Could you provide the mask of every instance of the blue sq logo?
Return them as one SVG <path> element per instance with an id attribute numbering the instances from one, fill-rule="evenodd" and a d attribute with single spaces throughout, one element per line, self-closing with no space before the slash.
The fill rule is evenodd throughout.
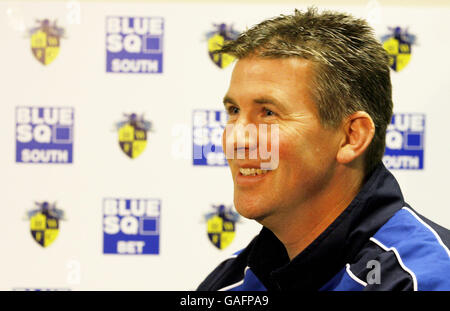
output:
<path id="1" fill-rule="evenodd" d="M 158 199 L 140 199 L 118 198 L 105 198 L 103 204 L 103 254 L 139 255 L 152 254 L 154 255 L 159 254 L 160 232 L 160 215 L 161 201 Z"/>
<path id="2" fill-rule="evenodd" d="M 21 163 L 73 163 L 73 144 L 74 110 L 72 107 L 22 107 L 16 107 L 16 162 Z"/>
<path id="3" fill-rule="evenodd" d="M 193 166 L 227 166 L 227 162 L 225 156 L 222 146 L 222 135 L 227 122 L 227 115 L 225 111 L 219 110 L 193 110 Z"/>
<path id="4" fill-rule="evenodd" d="M 156 16 L 151 17 L 123 16 L 108 16 L 106 19 L 106 72 L 117 73 L 148 74 L 163 73 L 163 52 L 164 18 Z"/>
<path id="5" fill-rule="evenodd" d="M 417 113 L 395 113 L 387 129 L 386 136 L 386 147 L 383 162 L 388 169 L 415 170 L 422 170 L 424 167 L 424 148 L 425 126 L 425 114 Z"/>

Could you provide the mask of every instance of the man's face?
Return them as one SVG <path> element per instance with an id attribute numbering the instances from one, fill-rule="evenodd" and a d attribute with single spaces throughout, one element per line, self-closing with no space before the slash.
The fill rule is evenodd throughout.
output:
<path id="1" fill-rule="evenodd" d="M 278 127 L 278 141 L 271 139 L 271 132 L 268 133 L 268 145 L 278 143 L 278 163 L 265 173 L 259 174 L 248 168 L 260 168 L 263 161 L 258 151 L 258 158 L 249 159 L 249 152 L 255 148 L 260 149 L 260 139 L 262 131 L 257 132 L 258 140 L 238 130 L 227 127 L 223 136 L 224 151 L 230 141 L 235 142 L 233 151 L 237 152 L 239 142 L 246 147 L 246 159 L 239 159 L 235 156 L 228 160 L 234 183 L 234 203 L 237 210 L 243 217 L 264 221 L 268 216 L 275 220 L 290 216 L 294 209 L 313 204 L 318 197 L 326 195 L 323 189 L 333 174 L 336 166 L 336 156 L 342 137 L 338 131 L 325 129 L 320 123 L 315 105 L 311 98 L 309 89 L 313 73 L 313 65 L 310 61 L 295 58 L 277 59 L 265 59 L 254 57 L 239 60 L 235 66 L 228 91 L 223 102 L 229 115 L 229 125 L 245 127 L 252 123 L 257 128 L 264 123 L 269 130 L 273 125 Z M 267 149 L 276 151 L 275 145 Z"/>

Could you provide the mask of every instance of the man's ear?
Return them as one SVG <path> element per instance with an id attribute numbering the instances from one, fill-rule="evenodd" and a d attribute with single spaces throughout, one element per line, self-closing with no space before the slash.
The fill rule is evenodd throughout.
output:
<path id="1" fill-rule="evenodd" d="M 370 144 L 375 134 L 375 126 L 373 121 L 369 114 L 363 111 L 358 111 L 347 117 L 343 123 L 343 130 L 345 135 L 343 139 L 339 150 L 338 151 L 336 158 L 339 163 L 346 164 L 361 156 Z"/>

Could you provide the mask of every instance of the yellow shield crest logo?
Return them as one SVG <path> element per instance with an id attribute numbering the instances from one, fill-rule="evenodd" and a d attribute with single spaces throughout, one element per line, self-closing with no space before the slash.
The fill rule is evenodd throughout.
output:
<path id="1" fill-rule="evenodd" d="M 212 31 L 207 34 L 208 48 L 209 56 L 213 63 L 217 65 L 221 69 L 225 68 L 233 62 L 235 58 L 228 54 L 213 53 L 220 49 L 226 41 L 234 40 L 238 37 L 239 33 L 233 30 L 232 26 L 228 26 L 223 23 L 218 25 L 213 25 L 216 27 L 216 31 Z"/>
<path id="2" fill-rule="evenodd" d="M 383 36 L 382 40 L 384 49 L 385 49 L 389 57 L 389 62 L 390 66 L 393 70 L 398 72 L 402 70 L 407 66 L 411 59 L 411 48 L 415 40 L 415 36 L 409 34 L 407 30 L 402 30 L 399 26 L 394 28 L 390 28 L 391 32 L 390 34 Z"/>
<path id="3" fill-rule="evenodd" d="M 231 208 L 227 208 L 223 205 L 213 206 L 217 211 L 206 215 L 207 223 L 207 232 L 210 242 L 220 250 L 224 249 L 230 245 L 235 238 L 235 234 L 236 222 L 238 221 L 239 215 L 231 210 Z"/>
<path id="4" fill-rule="evenodd" d="M 116 128 L 118 131 L 119 141 L 119 145 L 122 151 L 129 157 L 133 159 L 137 157 L 142 154 L 145 149 L 147 145 L 147 132 L 151 130 L 152 126 L 151 122 L 144 120 L 144 116 L 139 116 L 134 113 L 130 114 L 125 114 L 126 120 L 116 124 Z"/>
<path id="5" fill-rule="evenodd" d="M 30 38 L 31 48 L 32 52 L 34 56 L 41 64 L 46 65 L 50 64 L 55 60 L 59 53 L 60 49 L 60 40 L 64 34 L 64 29 L 60 28 L 56 25 L 56 20 L 52 25 L 48 19 L 44 19 L 43 21 L 38 21 L 39 26 L 34 28 L 30 30 L 31 40 Z"/>
<path id="6" fill-rule="evenodd" d="M 58 236 L 59 230 L 59 220 L 64 220 L 64 212 L 61 210 L 56 208 L 55 203 L 51 204 L 45 201 L 40 203 L 36 202 L 38 208 L 28 212 L 28 217 L 30 221 L 30 231 L 33 238 L 38 244 L 45 248 L 50 245 L 55 241 Z"/>

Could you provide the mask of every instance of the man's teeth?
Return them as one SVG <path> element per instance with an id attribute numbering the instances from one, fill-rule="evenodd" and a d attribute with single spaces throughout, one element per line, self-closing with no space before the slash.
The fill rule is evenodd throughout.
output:
<path id="1" fill-rule="evenodd" d="M 253 168 L 240 168 L 239 170 L 242 175 L 247 176 L 252 176 L 261 175 L 267 173 L 268 170 L 265 170 Z"/>

